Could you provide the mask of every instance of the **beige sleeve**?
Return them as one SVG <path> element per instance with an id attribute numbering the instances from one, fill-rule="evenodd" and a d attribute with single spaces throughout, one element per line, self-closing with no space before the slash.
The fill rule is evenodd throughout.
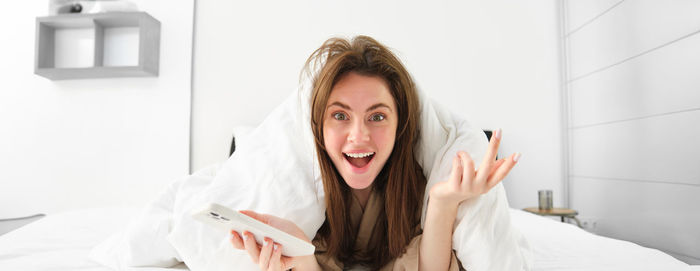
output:
<path id="1" fill-rule="evenodd" d="M 398 258 L 388 264 L 381 269 L 383 271 L 417 271 L 419 267 L 419 259 L 420 245 L 422 237 L 422 234 L 413 238 L 409 244 L 406 248 L 406 252 Z M 456 271 L 460 270 L 460 264 L 454 252 L 455 251 L 451 251 L 450 265 L 448 269 L 450 271 Z"/>

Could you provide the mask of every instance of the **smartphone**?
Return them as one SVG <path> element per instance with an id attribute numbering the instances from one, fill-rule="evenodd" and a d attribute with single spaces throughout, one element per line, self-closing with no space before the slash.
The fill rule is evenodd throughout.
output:
<path id="1" fill-rule="evenodd" d="M 248 216 L 216 203 L 212 203 L 199 211 L 192 213 L 194 219 L 221 230 L 225 231 L 229 234 L 233 229 L 242 235 L 245 231 L 251 232 L 255 237 L 257 243 L 261 245 L 264 243 L 264 237 L 268 237 L 277 243 L 282 244 L 282 255 L 290 257 L 312 255 L 315 250 L 315 246 L 305 241 Z"/>

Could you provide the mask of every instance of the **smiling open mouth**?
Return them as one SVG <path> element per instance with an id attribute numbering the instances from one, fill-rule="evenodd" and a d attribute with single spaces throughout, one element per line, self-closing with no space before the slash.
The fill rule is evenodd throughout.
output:
<path id="1" fill-rule="evenodd" d="M 370 152 L 366 153 L 343 153 L 345 158 L 346 158 L 351 165 L 357 168 L 362 168 L 369 164 L 370 162 L 373 158 L 375 153 L 373 152 Z"/>

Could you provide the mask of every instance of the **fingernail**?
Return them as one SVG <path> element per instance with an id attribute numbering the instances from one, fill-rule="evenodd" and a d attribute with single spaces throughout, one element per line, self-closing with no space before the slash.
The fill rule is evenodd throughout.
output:
<path id="1" fill-rule="evenodd" d="M 274 245 L 273 247 L 274 251 L 277 251 L 278 247 L 278 245 Z"/>
<path id="2" fill-rule="evenodd" d="M 502 130 L 503 129 L 499 128 L 495 131 L 494 135 L 496 139 L 500 139 L 501 137 Z"/>
<path id="3" fill-rule="evenodd" d="M 269 241 L 267 240 L 264 241 L 264 245 L 266 248 L 269 244 Z"/>
<path id="4" fill-rule="evenodd" d="M 519 158 L 520 160 L 521 154 L 522 153 L 516 153 L 514 157 L 513 156 L 513 161 L 516 162 L 518 162 Z"/>
<path id="5" fill-rule="evenodd" d="M 244 241 L 247 241 L 248 237 L 246 234 L 242 234 L 244 235 L 242 236 Z"/>

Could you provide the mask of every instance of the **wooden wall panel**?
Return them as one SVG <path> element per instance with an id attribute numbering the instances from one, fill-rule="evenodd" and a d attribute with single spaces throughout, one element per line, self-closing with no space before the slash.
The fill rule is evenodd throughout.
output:
<path id="1" fill-rule="evenodd" d="M 673 255 L 680 255 L 692 261 L 700 262 L 700 235 L 698 231 L 700 227 L 700 216 L 691 214 L 697 214 L 700 203 L 700 186 L 688 185 L 672 185 L 661 183 L 643 183 L 609 179 L 577 178 L 572 178 L 571 186 L 577 192 L 572 198 L 572 202 L 581 214 L 581 218 L 585 220 L 592 219 L 596 220 L 596 233 L 602 235 L 634 242 L 643 246 L 659 249 Z"/>
<path id="2" fill-rule="evenodd" d="M 571 81 L 590 73 L 607 67 L 682 37 L 700 29 L 700 1 L 686 0 L 680 0 L 671 2 L 652 0 L 639 0 L 635 1 L 625 1 L 568 37 Z"/>
<path id="3" fill-rule="evenodd" d="M 697 34 L 604 71 L 570 83 L 569 94 L 571 101 L 571 117 L 570 127 L 576 127 L 651 116 L 689 110 L 700 109 L 700 77 L 698 73 L 700 69 L 700 34 Z"/>
<path id="4" fill-rule="evenodd" d="M 604 125 L 575 129 L 571 130 L 572 142 L 572 166 L 570 174 L 574 176 L 583 176 L 622 179 L 641 181 L 674 183 L 700 185 L 700 124 L 700 111 L 682 113 Z"/>
<path id="5" fill-rule="evenodd" d="M 700 78 L 697 74 L 700 68 L 700 2 L 686 0 L 680 1 L 626 0 L 621 2 L 587 1 L 568 1 L 565 6 L 569 32 L 564 38 L 568 66 L 566 74 L 568 104 L 569 182 L 570 207 L 576 209 L 591 231 L 601 235 L 631 241 L 648 247 L 660 249 L 688 263 L 700 264 L 700 193 Z M 580 18 L 589 18 L 595 9 L 602 12 L 587 21 Z M 611 8 L 604 9 L 606 4 L 612 4 Z M 582 22 L 580 27 L 571 29 Z"/>

